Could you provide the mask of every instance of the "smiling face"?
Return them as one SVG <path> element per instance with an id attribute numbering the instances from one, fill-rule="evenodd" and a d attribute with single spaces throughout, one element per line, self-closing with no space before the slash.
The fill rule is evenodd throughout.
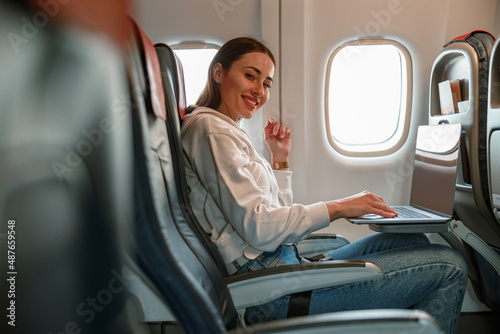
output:
<path id="1" fill-rule="evenodd" d="M 236 121 L 240 118 L 250 119 L 256 111 L 262 107 L 268 100 L 274 72 L 274 65 L 272 60 L 267 54 L 259 52 L 252 52 L 243 55 L 239 60 L 235 61 L 226 72 L 219 63 L 214 66 L 213 75 L 214 80 L 220 84 L 221 104 L 215 109 Z"/>

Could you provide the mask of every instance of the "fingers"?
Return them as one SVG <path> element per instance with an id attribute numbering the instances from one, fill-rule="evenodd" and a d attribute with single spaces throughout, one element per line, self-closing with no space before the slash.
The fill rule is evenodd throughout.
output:
<path id="1" fill-rule="evenodd" d="M 273 126 L 276 122 L 274 119 L 268 119 L 266 123 L 265 128 L 269 128 Z"/>
<path id="2" fill-rule="evenodd" d="M 386 206 L 382 208 L 374 208 L 372 213 L 377 214 L 383 217 L 388 218 L 392 218 L 398 215 L 396 212 L 389 207 L 387 206 Z"/>
<path id="3" fill-rule="evenodd" d="M 266 135 L 272 136 L 281 139 L 290 136 L 290 128 L 277 122 L 273 119 L 269 119 L 266 123 L 265 127 Z"/>
<path id="4" fill-rule="evenodd" d="M 397 216 L 397 214 L 390 206 L 385 203 L 381 197 L 375 194 L 365 191 L 363 192 L 367 198 L 368 196 L 368 203 L 371 207 L 369 209 L 371 212 L 368 213 L 374 213 L 387 218 L 391 218 Z"/>
<path id="5" fill-rule="evenodd" d="M 275 126 L 275 136 L 278 136 L 278 138 L 282 139 L 286 137 L 290 136 L 290 128 L 287 127 L 283 125 L 281 125 L 278 130 Z"/>
<path id="6" fill-rule="evenodd" d="M 365 214 L 376 214 L 386 218 L 390 218 L 394 217 L 398 214 L 388 206 L 383 200 L 380 196 L 374 194 L 367 191 L 362 192 L 342 200 L 341 201 L 344 207 L 344 215 L 347 217 L 356 217 L 361 216 Z"/>

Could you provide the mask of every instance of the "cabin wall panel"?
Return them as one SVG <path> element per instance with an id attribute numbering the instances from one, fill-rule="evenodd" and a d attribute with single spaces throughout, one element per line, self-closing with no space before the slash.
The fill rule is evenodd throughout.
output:
<path id="1" fill-rule="evenodd" d="M 456 37 L 474 30 L 485 30 L 490 32 L 495 36 L 497 36 L 499 32 L 495 27 L 495 19 L 498 20 L 497 10 L 498 2 L 497 0 L 453 0 L 449 2 L 447 28 L 445 41 L 448 41 Z"/>
<path id="2" fill-rule="evenodd" d="M 135 13 L 134 17 L 153 43 L 162 42 L 169 44 L 173 44 L 185 41 L 202 41 L 211 43 L 222 44 L 229 39 L 240 36 L 251 36 L 261 38 L 261 19 L 260 0 L 206 0 L 202 1 L 196 0 L 141 0 L 135 2 Z"/>
<path id="3" fill-rule="evenodd" d="M 414 144 L 417 125 L 427 123 L 430 69 L 434 60 L 449 36 L 457 36 L 474 28 L 492 31 L 497 1 L 483 0 L 481 13 L 489 13 L 486 21 L 476 15 L 465 24 L 460 25 L 462 19 L 471 8 L 471 0 L 466 7 L 457 8 L 455 1 L 437 0 L 333 0 L 313 1 L 295 0 L 283 2 L 282 42 L 283 46 L 283 92 L 281 109 L 288 118 L 289 124 L 293 129 L 293 155 L 295 198 L 297 202 L 308 203 L 342 197 L 367 189 L 379 194 L 392 204 L 404 204 L 409 202 Z M 335 48 L 348 40 L 379 36 L 395 40 L 406 46 L 412 55 L 413 81 L 411 130 L 407 142 L 401 150 L 387 157 L 373 158 L 347 158 L 334 151 L 326 139 L 324 108 L 325 73 L 328 57 Z"/>
<path id="4" fill-rule="evenodd" d="M 288 17 L 283 22 L 283 54 L 294 54 L 293 59 L 283 58 L 283 72 L 288 74 L 288 79 L 283 81 L 283 110 L 293 110 L 297 116 L 292 119 L 294 134 L 294 149 L 293 164 L 301 164 L 302 168 L 295 170 L 294 186 L 302 191 L 296 192 L 296 200 L 305 203 L 342 197 L 368 189 L 381 195 L 390 203 L 397 204 L 408 202 L 411 177 L 411 161 L 413 153 L 413 145 L 407 144 L 398 152 L 388 157 L 363 159 L 344 157 L 333 150 L 326 137 L 324 107 L 325 74 L 328 57 L 335 48 L 348 40 L 382 35 L 386 38 L 394 39 L 407 46 L 413 57 L 413 66 L 422 70 L 414 71 L 414 110 L 412 123 L 422 123 L 425 119 L 427 104 L 429 72 L 436 52 L 427 49 L 440 49 L 446 25 L 439 14 L 428 15 L 426 24 L 418 18 L 424 14 L 425 9 L 410 2 L 408 4 L 401 1 L 397 7 L 386 0 L 357 0 L 353 1 L 332 0 L 324 1 L 304 2 L 304 12 L 296 12 L 299 17 Z M 302 20 L 304 24 L 302 53 L 298 44 L 296 32 L 288 33 Z M 447 9 L 447 3 L 442 3 L 440 7 L 430 0 L 426 2 L 441 11 Z M 299 1 L 293 1 L 293 5 L 289 2 L 283 2 L 288 6 L 295 6 Z M 409 144 L 414 138 L 414 131 L 410 131 Z M 436 43 L 436 32 L 442 34 Z M 415 25 L 420 29 L 419 34 L 415 34 Z M 303 61 L 297 58 L 303 53 Z M 430 42 L 425 39 L 431 34 Z M 424 52 L 418 51 L 421 45 Z M 302 100 L 297 98 L 304 95 Z"/>

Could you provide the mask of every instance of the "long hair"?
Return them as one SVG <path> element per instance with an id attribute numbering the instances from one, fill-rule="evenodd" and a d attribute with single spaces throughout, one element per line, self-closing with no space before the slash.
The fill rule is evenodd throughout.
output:
<path id="1" fill-rule="evenodd" d="M 198 99 L 195 106 L 189 106 L 187 112 L 190 112 L 197 107 L 208 107 L 214 109 L 220 105 L 221 101 L 220 89 L 219 84 L 213 79 L 213 71 L 216 64 L 220 63 L 224 71 L 228 71 L 234 62 L 238 60 L 245 54 L 253 52 L 260 52 L 268 55 L 275 65 L 275 60 L 271 51 L 262 43 L 250 37 L 240 37 L 227 41 L 218 51 L 211 62 L 209 67 L 207 81 L 206 85 Z"/>

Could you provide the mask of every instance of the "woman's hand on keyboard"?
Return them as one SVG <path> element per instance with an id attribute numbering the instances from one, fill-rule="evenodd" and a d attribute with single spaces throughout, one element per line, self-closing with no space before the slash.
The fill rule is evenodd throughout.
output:
<path id="1" fill-rule="evenodd" d="M 386 218 L 393 218 L 398 214 L 386 204 L 381 197 L 372 193 L 367 191 L 362 192 L 342 199 L 325 202 L 329 212 L 330 217 L 330 221 L 340 218 L 347 217 L 356 217 L 368 214 L 376 214 Z"/>

